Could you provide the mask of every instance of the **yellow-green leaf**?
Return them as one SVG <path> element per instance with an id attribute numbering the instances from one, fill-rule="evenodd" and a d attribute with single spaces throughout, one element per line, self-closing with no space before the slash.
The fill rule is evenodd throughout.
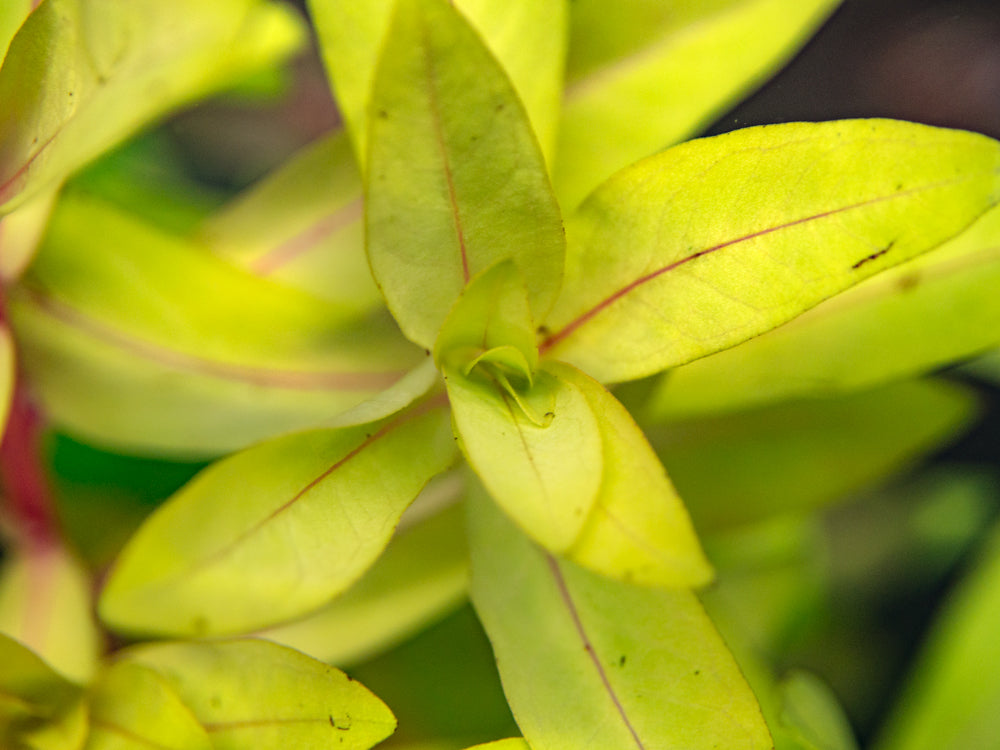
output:
<path id="1" fill-rule="evenodd" d="M 0 437 L 3 433 L 12 400 L 15 376 L 15 357 L 14 344 L 9 328 L 4 321 L 0 321 Z"/>
<path id="2" fill-rule="evenodd" d="M 508 738 L 474 746 L 466 749 L 469 750 L 532 750 L 523 738 Z"/>
<path id="3" fill-rule="evenodd" d="M 459 477 L 446 475 L 440 482 L 432 482 L 401 518 L 399 528 L 383 554 L 357 583 L 328 605 L 303 619 L 256 633 L 261 637 L 293 647 L 323 661 L 346 667 L 383 651 L 416 632 L 461 602 L 467 592 L 467 555 L 464 531 L 464 507 L 455 504 L 426 518 L 420 517 L 441 502 L 453 502 L 462 485 Z"/>
<path id="4" fill-rule="evenodd" d="M 135 0 L 123 5 L 112 0 L 48 0 L 31 13 L 11 43 L 0 73 L 0 100 L 5 104 L 0 118 L 0 215 L 42 189 L 55 187 L 72 172 L 157 117 L 288 55 L 304 40 L 301 23 L 287 5 L 255 0 L 221 0 L 208 4 L 187 0 L 166 5 L 156 0 Z"/>
<path id="5" fill-rule="evenodd" d="M 651 407 L 657 413 L 674 417 L 735 409 L 803 395 L 823 395 L 872 387 L 886 381 L 931 370 L 1000 344 L 1000 297 L 995 293 L 1000 283 L 1000 209 L 994 208 L 967 230 L 935 250 L 874 277 L 803 314 L 791 322 L 739 346 L 690 363 L 667 374 L 654 395 Z"/>
<path id="6" fill-rule="evenodd" d="M 152 669 L 130 661 L 114 663 L 100 675 L 91 689 L 88 704 L 91 729 L 84 750 L 147 750 L 152 747 L 161 750 L 212 750 L 212 744 L 208 734 L 163 677 Z"/>
<path id="7" fill-rule="evenodd" d="M 773 745 L 758 706 L 737 665 L 692 592 L 630 586 L 585 571 L 539 550 L 482 497 L 469 504 L 473 601 L 492 644 L 508 701 L 525 738 L 533 750 L 634 750 L 639 747 L 658 748 L 769 750 Z"/>
<path id="8" fill-rule="evenodd" d="M 542 370 L 537 373 L 533 384 L 521 395 L 513 394 L 497 380 L 476 369 L 467 376 L 456 370 L 447 370 L 445 374 L 454 425 L 466 458 L 498 504 L 532 537 L 549 549 L 560 552 L 570 549 L 586 523 L 601 485 L 603 459 L 600 427 L 585 395 L 577 385 L 558 375 Z"/>
<path id="9" fill-rule="evenodd" d="M 92 593 L 93 583 L 79 562 L 65 550 L 52 543 L 10 549 L 0 568 L 0 632 L 15 638 L 30 648 L 56 670 L 76 683 L 86 683 L 93 675 L 101 648 L 100 638 L 92 614 Z"/>
<path id="10" fill-rule="evenodd" d="M 1000 199 L 1000 144 L 976 134 L 885 120 L 861 120 L 764 126 L 682 144 L 620 172 L 591 196 L 569 223 L 566 275 L 562 293 L 548 320 L 543 350 L 574 364 L 603 382 L 633 379 L 730 347 L 775 327 L 871 275 L 927 251 L 962 231 Z"/>
<path id="11" fill-rule="evenodd" d="M 373 275 L 405 335 L 420 345 L 431 349 L 443 321 L 469 279 L 505 259 L 513 259 L 524 275 L 533 312 L 539 317 L 549 309 L 559 288 L 565 243 L 558 209 L 539 149 L 523 107 L 499 64 L 461 15 L 444 0 L 400 0 L 377 72 L 372 95 L 366 204 L 367 248 Z"/>
<path id="12" fill-rule="evenodd" d="M 208 733 L 213 750 L 288 750 L 310 750 L 333 747 L 349 750 L 367 750 L 393 733 L 396 723 L 390 710 L 366 688 L 338 670 L 288 648 L 262 640 L 246 639 L 227 641 L 170 643 L 139 647 L 125 653 L 124 659 L 158 672 Z"/>
<path id="13" fill-rule="evenodd" d="M 700 530 L 756 521 L 781 513 L 809 511 L 842 498 L 909 465 L 968 425 L 977 412 L 977 402 L 971 393 L 948 382 L 909 381 L 835 398 L 796 401 L 727 415 L 669 423 L 649 431 L 650 438 L 686 502 Z"/>
<path id="14" fill-rule="evenodd" d="M 624 0 L 573 0 L 567 84 L 553 180 L 564 208 L 574 207 L 604 179 L 637 160 L 691 136 L 787 60 L 841 0 Z"/>
<path id="15" fill-rule="evenodd" d="M 190 457 L 218 454 L 282 432 L 316 425 L 368 400 L 395 383 L 425 356 L 404 340 L 386 314 L 352 320 L 350 310 L 238 270 L 196 245 L 160 232 L 96 200 L 77 196 L 60 201 L 45 243 L 29 274 L 9 292 L 11 321 L 21 343 L 23 365 L 48 414 L 61 426 L 90 440 L 130 450 L 152 451 Z M 428 380 L 403 384 L 418 391 Z M 392 413 L 366 414 L 366 422 Z"/>
<path id="16" fill-rule="evenodd" d="M 383 301 L 371 277 L 364 249 L 362 184 L 344 131 L 338 131 L 315 142 L 296 155 L 284 166 L 239 196 L 203 224 L 198 235 L 210 249 L 254 274 L 294 286 L 360 312 L 371 310 Z"/>
<path id="17" fill-rule="evenodd" d="M 24 20 L 32 10 L 34 4 L 33 0 L 6 0 L 0 7 L 0 64 L 1 66 L 11 40 Z"/>
<path id="18" fill-rule="evenodd" d="M 603 456 L 601 485 L 586 523 L 565 556 L 574 562 L 608 576 L 636 584 L 675 587 L 702 586 L 712 578 L 712 570 L 702 551 L 686 509 L 645 437 L 626 409 L 597 382 L 570 366 L 549 364 L 550 370 L 583 393 L 598 426 Z"/>
<path id="19" fill-rule="evenodd" d="M 40 193 L 16 209 L 0 218 L 0 279 L 8 283 L 19 277 L 33 257 L 41 241 L 57 197 L 57 190 Z"/>
<path id="20" fill-rule="evenodd" d="M 428 480 L 452 463 L 455 450 L 443 409 L 422 407 L 385 423 L 338 430 L 317 430 L 290 435 L 249 448 L 209 467 L 160 507 L 130 541 L 113 567 L 100 600 L 99 613 L 108 625 L 125 632 L 195 635 L 244 632 L 298 617 L 320 607 L 357 580 L 385 548 L 400 516 Z"/>

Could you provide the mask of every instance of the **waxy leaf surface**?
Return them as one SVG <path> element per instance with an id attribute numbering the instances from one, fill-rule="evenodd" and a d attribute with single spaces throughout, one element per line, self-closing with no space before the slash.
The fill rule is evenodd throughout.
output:
<path id="1" fill-rule="evenodd" d="M 281 432 L 317 425 L 367 400 L 399 381 L 424 356 L 401 337 L 386 315 L 350 320 L 348 311 L 313 296 L 242 272 L 195 245 L 155 230 L 95 200 L 76 197 L 62 200 L 44 247 L 23 283 L 9 292 L 11 321 L 21 340 L 24 366 L 47 412 L 58 423 L 91 440 L 124 448 L 193 457 L 217 454 Z M 428 381 L 420 378 L 406 398 L 386 404 L 391 410 L 364 416 L 368 422 L 391 413 L 419 394 Z"/>
<path id="2" fill-rule="evenodd" d="M 544 162 L 522 106 L 502 69 L 459 13 L 442 0 L 400 0 L 374 82 L 370 131 L 366 211 L 368 255 L 374 277 L 405 335 L 422 346 L 431 349 L 443 320 L 470 278 L 503 260 L 513 259 L 525 277 L 533 313 L 541 317 L 550 307 L 559 288 L 564 252 L 564 239 L 559 210 L 548 182 Z"/>
<path id="3" fill-rule="evenodd" d="M 91 689 L 88 702 L 90 730 L 84 750 L 147 750 L 152 747 L 161 750 L 212 750 L 213 746 L 208 734 L 165 679 L 152 669 L 129 661 L 113 663 L 102 673 Z"/>
<path id="4" fill-rule="evenodd" d="M 1000 344 L 1000 233 L 1000 210 L 994 208 L 967 230 L 934 251 L 871 278 L 786 324 L 739 346 L 690 363 L 667 374 L 655 394 L 651 410 L 666 417 L 729 410 L 802 395 L 821 395 L 871 387 L 886 381 L 925 372 Z"/>
<path id="5" fill-rule="evenodd" d="M 574 562 L 610 577 L 637 584 L 676 587 L 702 586 L 712 578 L 712 570 L 702 551 L 687 512 L 649 443 L 626 409 L 597 382 L 570 366 L 553 363 L 547 366 L 560 378 L 578 388 L 585 398 L 598 425 L 602 451 L 602 470 L 601 485 L 586 523 L 565 555 Z"/>
<path id="6" fill-rule="evenodd" d="M 675 3 L 657 0 L 573 0 L 566 91 L 553 180 L 564 208 L 576 207 L 595 186 L 625 166 L 691 136 L 789 58 L 838 4 L 839 0 L 688 0 Z"/>
<path id="7" fill-rule="evenodd" d="M 495 380 L 475 371 L 468 377 L 455 369 L 445 373 L 454 426 L 466 458 L 498 504 L 531 536 L 547 548 L 561 552 L 569 548 L 578 537 L 588 517 L 601 485 L 603 463 L 600 427 L 583 392 L 575 384 L 544 370 L 537 372 L 535 381 L 525 396 L 530 413 L 542 416 L 540 424 L 524 411 L 516 399 Z"/>
<path id="8" fill-rule="evenodd" d="M 31 13 L 11 43 L 0 74 L 0 216 L 44 187 L 54 188 L 73 171 L 161 115 L 278 60 L 293 51 L 302 39 L 301 23 L 285 5 L 247 0 L 222 0 L 208 4 L 187 0 L 166 5 L 155 0 L 136 0 L 123 5 L 113 0 L 47 0 Z"/>
<path id="9" fill-rule="evenodd" d="M 909 381 L 835 398 L 795 401 L 738 413 L 665 424 L 647 432 L 691 512 L 700 530 L 760 520 L 779 513 L 808 511 L 836 501 L 907 466 L 968 424 L 977 412 L 976 399 L 965 390 L 944 382 Z"/>
<path id="10" fill-rule="evenodd" d="M 716 748 L 767 750 L 773 745 L 756 702 L 730 653 L 693 594 L 685 590 L 665 590 L 626 586 L 560 561 L 537 548 L 482 497 L 469 504 L 473 602 L 491 640 L 508 701 L 522 732 L 533 750 L 630 750 L 681 747 L 693 750 Z"/>
<path id="11" fill-rule="evenodd" d="M 559 301 L 545 324 L 549 332 L 541 347 L 604 382 L 635 379 L 729 347 L 777 326 L 873 274 L 929 250 L 962 231 L 1000 199 L 1000 144 L 981 135 L 885 120 L 864 120 L 763 126 L 682 144 L 622 171 L 597 190 L 568 223 L 567 273 Z"/>
<path id="12" fill-rule="evenodd" d="M 485 44 L 501 64 L 523 103 L 545 153 L 551 155 L 560 108 L 560 95 L 566 47 L 566 8 L 564 0 L 509 0 L 500 4 L 494 0 L 457 0 L 454 4 L 481 36 Z M 316 29 L 325 65 L 360 163 L 366 163 L 370 95 L 379 53 L 383 49 L 395 3 L 391 0 L 309 0 L 308 4 Z"/>
<path id="13" fill-rule="evenodd" d="M 390 711 L 372 692 L 340 671 L 283 646 L 260 640 L 245 639 L 229 641 L 172 643 L 140 647 L 125 653 L 126 660 L 158 672 L 208 733 L 213 750 L 285 750 L 292 748 L 307 750 L 335 747 L 347 750 L 367 750 L 393 733 L 396 723 Z"/>
<path id="14" fill-rule="evenodd" d="M 415 633 L 462 601 L 467 591 L 467 555 L 464 531 L 464 507 L 455 504 L 427 518 L 420 519 L 422 503 L 455 500 L 451 495 L 462 488 L 458 476 L 445 476 L 438 487 L 434 481 L 403 516 L 398 529 L 385 551 L 359 581 L 328 605 L 303 619 L 256 633 L 261 637 L 290 646 L 323 661 L 345 667 L 381 652 Z"/>
<path id="15" fill-rule="evenodd" d="M 11 40 L 24 20 L 31 11 L 34 4 L 33 0 L 8 0 L 0 6 L 0 64 L 1 66 Z"/>
<path id="16" fill-rule="evenodd" d="M 452 463 L 455 451 L 445 412 L 440 408 L 419 409 L 382 424 L 335 430 L 317 430 L 286 436 L 249 448 L 207 468 L 150 517 L 120 555 L 101 597 L 99 612 L 106 623 L 122 631 L 187 635 L 243 632 L 298 617 L 318 608 L 355 582 L 384 549 L 401 515 L 429 479 Z"/>
<path id="17" fill-rule="evenodd" d="M 0 570 L 0 632 L 15 638 L 31 649 L 55 669 L 76 683 L 86 683 L 93 675 L 101 648 L 100 639 L 92 614 L 92 582 L 80 563 L 65 550 L 52 543 L 8 549 Z"/>
<path id="18" fill-rule="evenodd" d="M 364 250 L 362 185 L 345 133 L 338 131 L 305 148 L 284 166 L 239 196 L 203 224 L 198 235 L 209 248 L 252 273 L 300 288 L 360 312 L 371 310 L 383 302 L 371 276 Z"/>

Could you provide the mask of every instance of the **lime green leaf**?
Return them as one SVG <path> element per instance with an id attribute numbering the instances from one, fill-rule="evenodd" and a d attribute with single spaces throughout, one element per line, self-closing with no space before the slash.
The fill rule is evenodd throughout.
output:
<path id="1" fill-rule="evenodd" d="M 152 229 L 93 199 L 74 197 L 61 200 L 41 253 L 20 286 L 10 291 L 12 325 L 19 336 L 25 368 L 48 413 L 58 423 L 90 440 L 131 450 L 157 451 L 191 458 L 220 453 L 278 433 L 317 424 L 367 400 L 395 383 L 425 356 L 401 337 L 387 315 L 348 321 L 348 311 L 306 294 L 244 273 L 198 247 Z M 395 411 L 429 379 L 401 384 L 406 392 L 384 402 Z M 362 421 L 384 417 L 368 408 Z"/>
<path id="2" fill-rule="evenodd" d="M 340 671 L 283 646 L 260 640 L 247 639 L 230 641 L 171 643 L 140 647 L 125 654 L 128 661 L 158 671 L 208 733 L 213 750 L 284 750 L 291 748 L 306 750 L 333 747 L 349 750 L 367 750 L 394 732 L 396 721 L 387 707 L 372 693 Z"/>
<path id="3" fill-rule="evenodd" d="M 800 670 L 794 670 L 776 685 L 782 704 L 778 732 L 787 736 L 778 745 L 779 750 L 786 748 L 797 750 L 858 750 L 851 727 L 837 699 L 828 686 L 813 674 Z"/>
<path id="4" fill-rule="evenodd" d="M 454 3 L 502 65 L 523 103 L 545 153 L 551 154 L 558 120 L 566 44 L 566 9 L 564 0 L 509 0 L 501 4 L 490 0 L 459 0 Z M 389 28 L 394 4 L 391 0 L 309 0 L 308 4 L 313 18 L 327 71 L 360 162 L 367 161 L 369 100 L 379 54 Z"/>
<path id="5" fill-rule="evenodd" d="M 122 631 L 187 635 L 246 631 L 291 619 L 318 608 L 356 581 L 385 548 L 400 516 L 428 480 L 451 464 L 455 451 L 442 408 L 421 408 L 385 423 L 338 430 L 316 430 L 282 437 L 242 451 L 206 469 L 155 512 L 129 543 L 114 566 L 100 601 L 99 613 L 108 624 Z"/>
<path id="6" fill-rule="evenodd" d="M 483 498 L 470 502 L 470 541 L 473 601 L 493 646 L 507 698 L 520 727 L 533 750 L 627 749 L 661 747 L 767 749 L 773 745 L 755 700 L 732 657 L 693 594 L 685 590 L 667 590 L 627 586 L 559 561 L 538 549 Z"/>
<path id="7" fill-rule="evenodd" d="M 464 507 L 455 504 L 427 518 L 419 518 L 439 502 L 451 502 L 462 488 L 458 476 L 446 476 L 438 483 L 432 483 L 402 517 L 398 530 L 383 554 L 356 584 L 328 605 L 304 619 L 256 633 L 261 637 L 293 647 L 325 662 L 348 666 L 382 651 L 416 632 L 460 602 L 467 590 L 467 556 L 464 533 Z"/>
<path id="8" fill-rule="evenodd" d="M 0 746 L 17 750 L 76 750 L 80 745 L 86 732 L 86 715 L 82 708 L 82 690 L 59 675 L 27 647 L 5 635 L 0 633 L 0 742 Z"/>
<path id="9" fill-rule="evenodd" d="M 602 469 L 602 452 L 600 427 L 586 397 L 577 385 L 558 375 L 542 370 L 537 373 L 533 385 L 516 398 L 500 382 L 475 369 L 468 377 L 457 370 L 449 370 L 445 376 L 455 429 L 467 459 L 494 498 L 528 534 L 549 549 L 560 552 L 570 548 L 584 527 L 601 485 Z M 536 415 L 543 417 L 541 425 L 532 417 Z"/>
<path id="10" fill-rule="evenodd" d="M 625 408 L 597 382 L 569 366 L 552 364 L 550 370 L 583 393 L 598 426 L 603 454 L 603 471 L 601 486 L 586 524 L 565 555 L 576 563 L 606 575 L 637 584 L 667 586 L 699 586 L 711 580 L 712 571 L 702 551 L 687 512 L 645 437 Z"/>
<path id="11" fill-rule="evenodd" d="M 604 382 L 634 379 L 727 348 L 775 327 L 867 277 L 937 246 L 965 228 L 999 199 L 1000 144 L 981 135 L 884 120 L 811 123 L 759 127 L 683 144 L 622 171 L 592 195 L 568 225 L 569 247 L 563 293 L 546 324 L 549 333 L 542 347 Z"/>
<path id="12" fill-rule="evenodd" d="M 92 582 L 78 561 L 63 549 L 54 545 L 10 549 L 0 569 L 0 632 L 15 638 L 30 648 L 49 664 L 74 682 L 85 683 L 93 676 L 100 650 L 100 640 L 92 614 Z"/>
<path id="13" fill-rule="evenodd" d="M 870 387 L 889 380 L 924 372 L 1000 344 L 1000 299 L 996 293 L 1000 280 L 1000 209 L 994 208 L 967 230 L 936 250 L 878 275 L 811 310 L 791 322 L 742 345 L 696 361 L 668 373 L 654 396 L 653 409 L 660 414 L 675 416 L 732 409 L 799 395 L 825 394 Z"/>
<path id="14" fill-rule="evenodd" d="M 57 196 L 56 190 L 39 194 L 10 213 L 0 218 L 0 246 L 3 250 L 0 254 L 0 279 L 9 282 L 19 277 L 34 255 L 42 238 Z"/>
<path id="15" fill-rule="evenodd" d="M 156 0 L 139 0 L 123 5 L 112 0 L 48 0 L 29 16 L 11 44 L 0 74 L 0 101 L 5 102 L 0 122 L 0 214 L 42 189 L 54 187 L 72 172 L 157 117 L 290 54 L 303 39 L 301 24 L 287 5 L 246 0 L 225 0 L 208 4 L 187 0 L 166 5 Z"/>
<path id="16" fill-rule="evenodd" d="M 728 415 L 671 423 L 649 431 L 650 438 L 686 502 L 700 530 L 760 520 L 781 513 L 807 511 L 826 505 L 902 469 L 965 427 L 975 415 L 977 403 L 969 391 L 944 382 L 910 381 L 836 398 L 796 401 Z"/>
<path id="17" fill-rule="evenodd" d="M 512 258 L 524 275 L 533 312 L 540 316 L 548 310 L 559 288 L 564 250 L 560 213 L 549 185 L 543 161 L 523 108 L 502 69 L 461 15 L 443 0 L 400 0 L 378 70 L 373 90 L 366 211 L 368 254 L 373 274 L 403 331 L 412 340 L 430 349 L 446 315 L 470 278 L 505 259 Z"/>
<path id="18" fill-rule="evenodd" d="M 1000 733 L 1000 678 L 992 666 L 1000 662 L 1000 642 L 996 637 L 1000 624 L 1000 528 L 994 530 L 976 565 L 947 602 L 936 623 L 898 704 L 883 727 L 879 739 L 873 746 L 880 750 L 957 750 L 961 748 L 992 747 Z"/>
<path id="19" fill-rule="evenodd" d="M 212 750 L 212 744 L 208 734 L 163 677 L 151 669 L 126 660 L 111 665 L 97 680 L 90 693 L 89 707 L 91 730 L 83 750 L 147 750 L 153 748 L 168 750 Z"/>
<path id="20" fill-rule="evenodd" d="M 618 170 L 661 149 L 691 136 L 786 61 L 838 4 L 840 0 L 684 0 L 680 2 L 576 0 L 572 3 L 568 81 L 553 180 L 564 207 L 574 207 L 597 185 Z"/>
<path id="21" fill-rule="evenodd" d="M 370 310 L 381 304 L 381 297 L 372 279 L 365 255 L 362 220 L 362 185 L 344 131 L 338 131 L 305 148 L 283 167 L 238 197 L 202 225 L 199 236 L 212 250 L 254 274 L 286 283 L 359 311 Z"/>
<path id="22" fill-rule="evenodd" d="M 509 738 L 478 745 L 469 748 L 466 750 L 532 750 L 523 738 Z"/>
<path id="23" fill-rule="evenodd" d="M 0 437 L 3 433 L 12 400 L 15 376 L 15 356 L 14 343 L 9 329 L 4 321 L 0 321 Z"/>
<path id="24" fill-rule="evenodd" d="M 0 64 L 1 66 L 11 40 L 32 9 L 34 4 L 33 0 L 6 0 L 0 7 Z"/>

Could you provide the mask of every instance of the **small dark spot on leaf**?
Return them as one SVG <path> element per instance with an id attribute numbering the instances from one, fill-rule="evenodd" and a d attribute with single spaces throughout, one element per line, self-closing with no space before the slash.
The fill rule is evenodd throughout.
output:
<path id="1" fill-rule="evenodd" d="M 330 726 L 335 728 L 336 724 L 333 716 L 329 715 L 328 719 L 329 719 Z"/>
<path id="2" fill-rule="evenodd" d="M 495 108 L 496 113 L 497 112 L 501 112 L 504 108 L 506 106 L 502 103 L 498 103 Z"/>
<path id="3" fill-rule="evenodd" d="M 542 325 L 537 328 L 537 334 L 544 336 L 547 336 L 550 332 L 547 326 Z"/>
<path id="4" fill-rule="evenodd" d="M 544 416 L 547 418 L 554 418 L 555 415 L 554 412 L 550 411 L 548 412 L 546 412 Z"/>
<path id="5" fill-rule="evenodd" d="M 221 698 L 217 695 L 213 695 L 210 699 L 210 705 L 214 708 L 220 708 L 222 704 Z"/>
<path id="6" fill-rule="evenodd" d="M 903 190 L 903 184 L 901 183 L 897 183 L 895 190 L 899 191 Z"/>
<path id="7" fill-rule="evenodd" d="M 876 259 L 886 254 L 895 244 L 895 239 L 883 248 L 861 259 L 851 266 L 852 270 L 856 270 L 867 263 Z"/>
<path id="8" fill-rule="evenodd" d="M 622 654 L 624 655 L 621 655 L 618 661 L 618 666 L 620 667 L 624 667 L 626 663 L 626 655 Z"/>
<path id="9" fill-rule="evenodd" d="M 378 112 L 378 117 L 383 120 L 388 119 L 388 112 L 384 109 L 379 109 Z"/>
<path id="10" fill-rule="evenodd" d="M 919 274 L 915 272 L 911 272 L 900 277 L 897 283 L 900 290 L 904 292 L 910 291 L 920 284 L 921 279 Z"/>
<path id="11" fill-rule="evenodd" d="M 701 670 L 699 669 L 695 669 L 693 673 L 696 677 L 697 676 L 701 674 Z"/>

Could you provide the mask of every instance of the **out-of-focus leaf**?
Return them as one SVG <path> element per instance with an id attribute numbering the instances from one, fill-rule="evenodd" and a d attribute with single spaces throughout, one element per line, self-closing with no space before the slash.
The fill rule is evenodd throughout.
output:
<path id="1" fill-rule="evenodd" d="M 777 514 L 808 511 L 830 503 L 900 470 L 965 427 L 975 414 L 977 403 L 970 391 L 942 381 L 907 381 L 873 390 L 833 398 L 795 401 L 728 415 L 671 423 L 649 430 L 650 438 L 687 504 L 699 530 L 755 521 Z"/>
<path id="2" fill-rule="evenodd" d="M 338 670 L 288 648 L 262 640 L 244 639 L 228 641 L 171 643 L 140 647 L 125 653 L 127 661 L 156 671 L 167 683 L 205 729 L 215 750 L 285 750 L 292 748 L 307 750 L 334 747 L 350 750 L 367 750 L 394 732 L 396 721 L 387 707 L 366 688 Z"/>
<path id="3" fill-rule="evenodd" d="M 858 750 L 852 729 L 837 699 L 828 686 L 813 674 L 799 670 L 793 670 L 776 685 L 781 701 L 781 712 L 776 734 L 776 750 Z"/>
<path id="4" fill-rule="evenodd" d="M 36 545 L 24 549 L 12 548 L 0 567 L 0 632 L 15 638 L 30 648 L 50 665 L 74 682 L 85 683 L 93 676 L 100 649 L 100 640 L 91 611 L 92 582 L 77 560 L 73 559 L 64 549 L 54 545 Z"/>
<path id="5" fill-rule="evenodd" d="M 3 435 L 10 407 L 13 394 L 15 375 L 15 356 L 14 345 L 9 328 L 4 321 L 0 320 L 0 436 Z"/>
<path id="6" fill-rule="evenodd" d="M 420 407 L 385 423 L 338 430 L 316 430 L 282 437 L 245 450 L 207 468 L 151 516 L 122 552 L 109 577 L 98 606 L 102 619 L 114 628 L 129 632 L 190 635 L 242 632 L 286 621 L 314 610 L 354 583 L 382 552 L 401 515 L 428 480 L 452 463 L 455 451 L 444 409 Z"/>
<path id="7" fill-rule="evenodd" d="M 84 750 L 146 750 L 150 747 L 165 750 L 212 750 L 212 744 L 208 734 L 163 677 L 152 669 L 130 661 L 113 663 L 99 678 L 91 689 L 88 704 L 91 728 Z"/>
<path id="8" fill-rule="evenodd" d="M 550 308 L 559 287 L 565 245 L 559 210 L 550 187 L 543 159 L 521 104 L 500 66 L 460 14 L 443 0 L 400 0 L 374 83 L 366 202 L 367 249 L 373 275 L 403 331 L 412 341 L 431 349 L 442 322 L 470 278 L 505 259 L 513 259 L 525 278 L 533 312 L 540 317 Z"/>
<path id="9" fill-rule="evenodd" d="M 445 373 L 453 420 L 465 456 L 495 500 L 530 536 L 549 549 L 562 553 L 573 545 L 585 525 L 601 487 L 603 461 L 600 427 L 586 396 L 576 384 L 559 375 L 543 370 L 536 373 L 534 383 L 517 398 L 495 379 L 475 370 L 467 376 L 454 369 Z"/>
<path id="10" fill-rule="evenodd" d="M 576 206 L 600 182 L 629 164 L 691 136 L 789 58 L 838 4 L 839 0 L 688 0 L 673 3 L 656 0 L 574 0 L 571 13 L 570 52 L 567 68 L 568 81 L 553 180 L 564 208 Z"/>
<path id="11" fill-rule="evenodd" d="M 613 578 L 636 584 L 675 587 L 701 586 L 711 579 L 712 571 L 702 551 L 686 510 L 645 437 L 625 408 L 597 382 L 568 365 L 550 364 L 551 371 L 580 390 L 591 410 L 599 430 L 602 450 L 602 470 L 601 485 L 585 525 L 565 555 L 574 562 Z"/>
<path id="12" fill-rule="evenodd" d="M 613 750 L 642 747 L 770 749 L 773 745 L 757 704 L 732 657 L 692 592 L 626 586 L 560 561 L 539 550 L 482 497 L 469 503 L 473 601 L 492 643 L 507 697 L 518 724 L 533 750 Z"/>
<path id="13" fill-rule="evenodd" d="M 34 255 L 42 238 L 57 196 L 55 191 L 39 193 L 29 201 L 7 215 L 0 217 L 0 279 L 8 283 L 20 276 Z"/>
<path id="14" fill-rule="evenodd" d="M 523 738 L 509 738 L 478 745 L 469 748 L 466 750 L 532 750 Z"/>
<path id="15" fill-rule="evenodd" d="M 931 252 L 870 279 L 811 310 L 787 324 L 736 347 L 696 361 L 666 374 L 653 399 L 652 409 L 663 415 L 677 416 L 735 409 L 799 395 L 826 394 L 875 386 L 889 380 L 924 372 L 1000 344 L 1000 241 L 1000 209 L 993 209 L 962 234 Z"/>
<path id="16" fill-rule="evenodd" d="M 0 632 L 0 734 L 0 746 L 17 750 L 75 750 L 80 747 L 86 732 L 87 719 L 82 707 L 82 690 L 58 674 L 33 652 L 19 642 Z"/>
<path id="17" fill-rule="evenodd" d="M 453 4 L 464 14 L 502 66 L 521 99 L 545 154 L 551 155 L 559 113 L 566 44 L 566 0 L 509 0 L 501 4 L 488 0 L 459 0 Z M 325 65 L 360 163 L 366 163 L 370 93 L 375 76 L 376 64 L 388 30 L 394 5 L 393 0 L 309 0 L 309 6 L 317 31 Z"/>
<path id="18" fill-rule="evenodd" d="M 1000 533 L 995 529 L 976 565 L 945 605 L 898 703 L 883 726 L 879 738 L 873 745 L 879 750 L 952 750 L 993 747 L 1000 732 L 1000 677 L 993 666 L 1000 663 L 1000 640 L 995 636 L 1000 629 Z"/>
<path id="19" fill-rule="evenodd" d="M 1000 199 L 1000 144 L 981 135 L 886 120 L 861 120 L 764 126 L 682 144 L 620 172 L 591 196 L 570 221 L 565 283 L 560 298 L 546 323 L 549 332 L 541 348 L 574 364 L 603 382 L 633 379 L 730 347 L 775 327 L 867 277 L 928 250 L 962 231 Z"/>
<path id="20" fill-rule="evenodd" d="M 386 315 L 348 321 L 348 311 L 301 292 L 244 273 L 199 248 L 143 225 L 92 198 L 73 197 L 61 201 L 41 253 L 20 286 L 10 290 L 10 320 L 22 343 L 23 365 L 48 414 L 67 429 L 93 441 L 135 451 L 152 451 L 190 458 L 216 454 L 282 432 L 315 425 L 365 401 L 396 382 L 424 356 L 401 337 Z M 428 384 L 426 377 L 406 384 L 417 391 Z M 367 410 L 365 422 L 392 413 L 372 414 Z M 398 398 L 385 402 L 398 410 Z"/>
<path id="21" fill-rule="evenodd" d="M 317 141 L 304 149 L 283 167 L 238 197 L 202 225 L 198 236 L 215 252 L 255 274 L 289 284 L 360 311 L 371 310 L 382 302 L 371 276 L 364 250 L 362 185 L 345 132 L 338 131 Z"/>
<path id="22" fill-rule="evenodd" d="M 437 486 L 433 482 L 402 517 L 399 528 L 383 554 L 358 582 L 327 606 L 304 619 L 256 633 L 261 637 L 290 646 L 321 660 L 344 667 L 360 661 L 398 643 L 461 601 L 467 590 L 467 556 L 464 533 L 464 508 L 457 504 L 424 519 L 418 517 L 425 512 L 422 505 L 452 500 L 462 485 L 457 476 L 448 476 Z"/>
<path id="23" fill-rule="evenodd" d="M 33 0 L 6 0 L 0 7 L 0 67 L 4 59 L 11 40 L 24 20 L 31 11 L 34 4 Z"/>
<path id="24" fill-rule="evenodd" d="M 288 5 L 252 0 L 221 0 L 208 4 L 188 0 L 166 4 L 153 0 L 136 0 L 123 5 L 112 0 L 48 0 L 31 13 L 11 43 L 0 73 L 0 100 L 5 104 L 0 118 L 0 213 L 5 213 L 44 188 L 54 188 L 72 172 L 157 117 L 288 55 L 304 40 L 301 24 Z"/>

